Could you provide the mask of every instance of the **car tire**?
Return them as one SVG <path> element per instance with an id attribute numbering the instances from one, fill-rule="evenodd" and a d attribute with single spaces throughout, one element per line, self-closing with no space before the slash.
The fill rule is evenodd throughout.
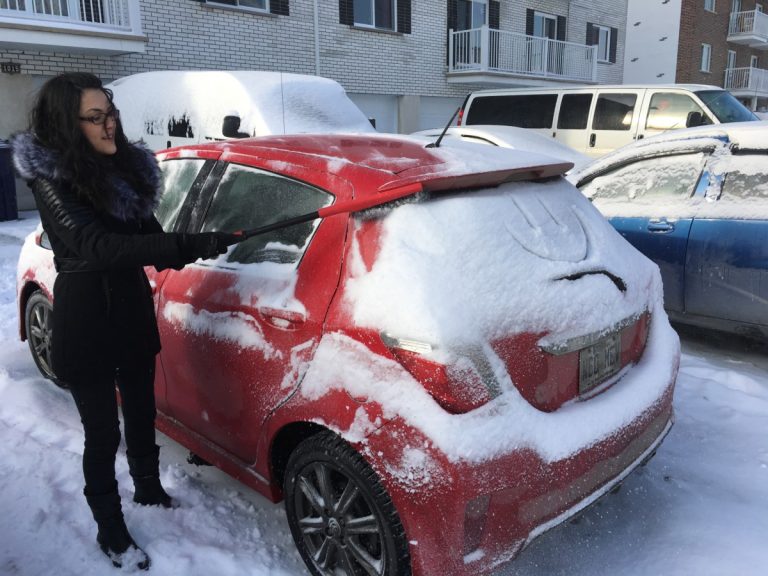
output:
<path id="1" fill-rule="evenodd" d="M 353 576 L 405 576 L 411 573 L 407 539 L 398 514 L 389 496 L 373 470 L 359 453 L 332 432 L 323 432 L 305 440 L 292 452 L 287 465 L 284 484 L 285 504 L 288 520 L 295 543 L 310 572 L 316 576 L 340 575 Z"/>
<path id="2" fill-rule="evenodd" d="M 25 320 L 26 336 L 33 359 L 38 369 L 43 376 L 63 388 L 67 388 L 56 377 L 51 367 L 52 318 L 53 306 L 43 291 L 37 290 L 28 299 L 25 309 Z"/>

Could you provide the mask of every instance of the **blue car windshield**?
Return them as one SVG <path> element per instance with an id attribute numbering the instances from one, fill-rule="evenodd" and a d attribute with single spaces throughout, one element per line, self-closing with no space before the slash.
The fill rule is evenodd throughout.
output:
<path id="1" fill-rule="evenodd" d="M 699 91 L 695 93 L 708 107 L 714 114 L 721 123 L 741 122 L 759 120 L 756 116 L 733 96 L 730 92 L 723 90 L 709 90 L 705 91 Z"/>

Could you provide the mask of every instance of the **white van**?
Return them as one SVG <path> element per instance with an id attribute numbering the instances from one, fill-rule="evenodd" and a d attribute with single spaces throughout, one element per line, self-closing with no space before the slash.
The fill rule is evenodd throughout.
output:
<path id="1" fill-rule="evenodd" d="M 357 133 L 376 132 L 359 108 L 349 99 L 341 85 L 330 79 L 307 75 L 258 71 L 157 71 L 136 74 L 118 79 L 106 86 L 113 92 L 115 105 L 120 110 L 123 128 L 129 140 L 142 140 L 153 150 L 214 140 L 278 134 L 315 133 Z"/>
<path id="2" fill-rule="evenodd" d="M 677 84 L 670 85 L 636 86 L 632 85 L 555 88 L 499 89 L 473 92 L 466 99 L 459 118 L 459 125 L 488 124 L 509 125 L 532 129 L 552 137 L 578 151 L 593 157 L 598 157 L 635 140 L 673 129 L 702 125 L 756 120 L 757 117 L 728 92 L 715 86 Z"/>

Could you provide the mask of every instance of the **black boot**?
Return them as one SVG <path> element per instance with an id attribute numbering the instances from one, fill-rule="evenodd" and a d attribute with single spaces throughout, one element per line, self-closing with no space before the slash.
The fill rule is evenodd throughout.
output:
<path id="1" fill-rule="evenodd" d="M 115 491 L 100 495 L 90 495 L 86 493 L 86 498 L 98 527 L 97 541 L 101 549 L 109 558 L 115 567 L 134 566 L 141 570 L 148 570 L 151 563 L 149 556 L 140 548 L 136 544 L 129 533 L 125 524 L 121 508 L 120 497 L 115 488 Z"/>
<path id="2" fill-rule="evenodd" d="M 156 446 L 154 452 L 140 458 L 127 457 L 130 473 L 134 481 L 135 491 L 133 501 L 142 505 L 157 505 L 167 508 L 174 508 L 179 505 L 164 491 L 159 478 L 159 447 Z"/>

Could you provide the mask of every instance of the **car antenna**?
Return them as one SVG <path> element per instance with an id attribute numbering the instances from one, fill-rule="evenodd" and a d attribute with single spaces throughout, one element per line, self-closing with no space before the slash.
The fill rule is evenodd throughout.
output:
<path id="1" fill-rule="evenodd" d="M 444 128 L 442 132 L 436 141 L 432 143 L 427 144 L 426 148 L 434 148 L 439 147 L 441 142 L 447 131 L 453 122 L 458 113 L 462 107 L 463 104 L 457 108 Z"/>

